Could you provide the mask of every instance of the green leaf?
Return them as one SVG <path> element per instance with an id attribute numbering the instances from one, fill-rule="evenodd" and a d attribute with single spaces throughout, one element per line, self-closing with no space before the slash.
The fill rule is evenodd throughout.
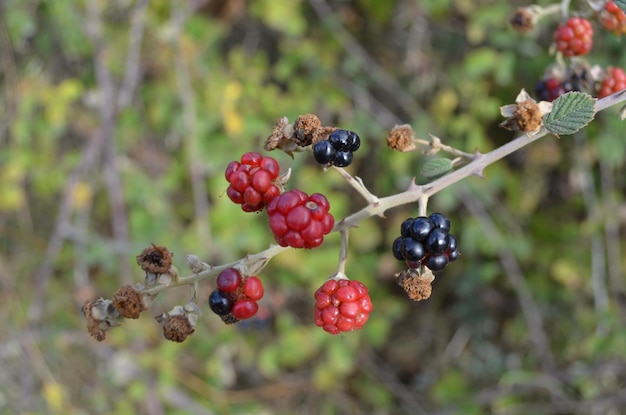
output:
<path id="1" fill-rule="evenodd" d="M 626 0 L 614 0 L 615 4 L 618 5 L 618 6 L 622 11 L 626 13 Z"/>
<path id="2" fill-rule="evenodd" d="M 560 135 L 564 135 L 573 134 L 588 124 L 594 118 L 595 112 L 595 99 L 588 94 L 577 92 L 571 92 L 563 95 L 553 102 L 553 106 L 552 111 L 545 116 L 543 120 L 546 128 L 553 133 Z"/>
<path id="3" fill-rule="evenodd" d="M 427 178 L 432 178 L 440 176 L 453 169 L 453 165 L 451 160 L 446 158 L 436 158 L 426 161 L 422 167 L 421 172 L 422 175 Z"/>

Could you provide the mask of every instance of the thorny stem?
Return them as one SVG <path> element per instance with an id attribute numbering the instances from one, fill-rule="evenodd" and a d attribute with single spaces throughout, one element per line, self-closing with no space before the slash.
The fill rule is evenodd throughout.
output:
<path id="1" fill-rule="evenodd" d="M 548 130 L 543 128 L 534 136 L 521 135 L 504 145 L 484 154 L 476 151 L 471 162 L 460 168 L 434 181 L 424 185 L 417 185 L 413 181 L 407 190 L 393 195 L 381 198 L 374 197 L 363 185 L 364 192 L 360 192 L 369 202 L 367 206 L 335 223 L 332 232 L 339 232 L 346 233 L 345 241 L 347 246 L 347 231 L 362 221 L 375 215 L 384 216 L 384 212 L 392 208 L 422 200 L 426 200 L 437 192 L 454 184 L 467 177 L 474 175 L 482 177 L 484 168 L 549 134 Z M 224 265 L 216 266 L 192 275 L 181 277 L 175 282 L 169 285 L 160 285 L 144 290 L 148 294 L 156 294 L 172 287 L 197 283 L 217 274 L 226 269 L 237 266 L 260 271 L 271 258 L 292 248 L 272 244 L 269 248 L 256 254 L 249 255 L 239 260 Z M 596 101 L 595 108 L 597 112 L 601 111 L 626 100 L 626 89 Z M 340 268 L 345 265 L 342 254 L 340 254 Z"/>
<path id="2" fill-rule="evenodd" d="M 432 140 L 430 141 L 422 139 L 414 138 L 413 143 L 429 147 L 435 152 L 440 150 L 451 154 L 455 156 L 470 160 L 474 160 L 474 154 L 465 152 L 450 146 L 443 143 L 440 138 L 432 134 L 429 134 Z"/>
<path id="3" fill-rule="evenodd" d="M 378 202 L 378 197 L 370 192 L 369 191 L 364 184 L 361 178 L 357 176 L 353 176 L 347 172 L 342 168 L 331 166 L 365 199 L 368 203 L 373 204 Z"/>

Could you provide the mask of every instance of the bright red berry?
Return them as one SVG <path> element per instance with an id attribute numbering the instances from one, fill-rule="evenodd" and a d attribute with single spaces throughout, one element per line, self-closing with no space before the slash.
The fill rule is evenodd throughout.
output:
<path id="1" fill-rule="evenodd" d="M 626 14 L 619 7 L 614 1 L 610 0 L 605 4 L 605 8 L 600 13 L 600 20 L 604 28 L 616 35 L 621 35 L 626 34 Z"/>
<path id="2" fill-rule="evenodd" d="M 255 276 L 251 276 L 246 278 L 245 283 L 244 281 L 243 291 L 246 297 L 252 300 L 259 300 L 263 297 L 264 293 L 264 289 L 261 280 Z"/>
<path id="3" fill-rule="evenodd" d="M 233 268 L 229 268 L 221 272 L 217 277 L 216 284 L 218 289 L 223 292 L 233 292 L 237 290 L 241 285 L 242 279 L 241 275 L 237 269 Z"/>
<path id="4" fill-rule="evenodd" d="M 626 88 L 626 74 L 623 69 L 616 67 L 608 67 L 605 76 L 602 81 L 599 87 L 598 94 L 598 98 L 603 98 Z"/>
<path id="5" fill-rule="evenodd" d="M 227 195 L 234 203 L 242 205 L 242 210 L 248 212 L 257 212 L 263 209 L 272 199 L 280 194 L 280 190 L 274 181 L 278 178 L 280 169 L 277 161 L 270 157 L 263 157 L 260 153 L 249 152 L 242 155 L 240 162 L 234 161 L 229 163 L 225 171 L 225 178 L 230 184 L 227 190 Z"/>
<path id="6" fill-rule="evenodd" d="M 323 241 L 323 236 L 329 233 L 334 228 L 334 217 L 329 212 L 330 206 L 326 197 L 318 193 L 309 196 L 305 193 L 296 189 L 284 193 L 273 199 L 267 206 L 267 210 L 269 218 L 269 226 L 278 244 L 282 246 L 289 246 L 297 248 L 311 248 L 319 246 Z"/>
<path id="7" fill-rule="evenodd" d="M 367 321 L 373 308 L 367 287 L 362 283 L 356 280 L 340 279 L 330 279 L 323 284 L 315 293 L 316 302 L 314 315 L 316 325 L 322 328 L 329 333 L 335 335 L 341 332 L 351 331 L 360 329 Z"/>
<path id="8" fill-rule="evenodd" d="M 580 56 L 588 54 L 592 48 L 593 29 L 590 22 L 587 19 L 578 17 L 570 17 L 565 23 L 561 24 L 555 32 L 553 36 L 557 48 L 565 56 Z"/>
<path id="9" fill-rule="evenodd" d="M 258 305 L 256 301 L 252 300 L 238 300 L 232 307 L 231 314 L 236 318 L 240 320 L 247 319 L 253 317 L 257 313 L 258 309 Z"/>

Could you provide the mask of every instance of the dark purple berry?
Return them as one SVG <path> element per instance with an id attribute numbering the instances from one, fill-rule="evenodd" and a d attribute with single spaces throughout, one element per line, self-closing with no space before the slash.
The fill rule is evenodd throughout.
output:
<path id="1" fill-rule="evenodd" d="M 447 265 L 449 261 L 448 256 L 444 254 L 437 255 L 430 255 L 426 258 L 425 265 L 427 267 L 433 271 L 440 271 L 444 269 Z"/>
<path id="2" fill-rule="evenodd" d="M 424 257 L 426 253 L 423 245 L 419 242 L 411 238 L 404 238 L 401 244 L 401 253 L 406 260 L 411 261 L 420 261 Z"/>
<path id="3" fill-rule="evenodd" d="M 413 220 L 412 225 L 410 229 L 410 233 L 411 237 L 417 241 L 424 241 L 430 233 L 433 230 L 434 226 L 432 222 L 429 218 L 423 217 L 418 217 Z"/>
<path id="4" fill-rule="evenodd" d="M 361 143 L 360 141 L 360 137 L 355 133 L 353 131 L 349 131 L 348 134 L 348 150 L 352 152 L 353 152 L 357 151 L 360 147 Z"/>
<path id="5" fill-rule="evenodd" d="M 313 154 L 316 161 L 320 164 L 324 165 L 330 163 L 334 160 L 335 156 L 335 150 L 331 143 L 327 140 L 323 140 L 317 142 L 313 147 Z"/>
<path id="6" fill-rule="evenodd" d="M 457 250 L 457 242 L 456 238 L 452 235 L 449 234 L 448 237 L 448 245 L 447 252 L 451 252 L 455 250 Z"/>
<path id="7" fill-rule="evenodd" d="M 444 230 L 439 228 L 434 228 L 428 236 L 425 242 L 425 247 L 428 253 L 437 254 L 442 254 L 448 249 L 449 243 L 449 235 Z"/>
<path id="8" fill-rule="evenodd" d="M 339 129 L 332 132 L 329 136 L 328 140 L 337 151 L 350 151 L 349 134 L 347 130 Z"/>
<path id="9" fill-rule="evenodd" d="M 432 213 L 429 217 L 434 226 L 434 228 L 438 228 L 444 230 L 445 232 L 449 232 L 451 226 L 450 222 L 443 214 L 439 213 Z"/>
<path id="10" fill-rule="evenodd" d="M 352 155 L 353 154 L 348 151 L 337 151 L 335 154 L 335 159 L 333 163 L 335 166 L 340 167 L 348 167 L 351 163 L 352 165 Z"/>
<path id="11" fill-rule="evenodd" d="M 335 154 L 334 160 L 332 162 L 335 166 L 340 167 L 345 167 L 349 166 L 352 162 L 353 158 L 353 154 L 351 152 L 347 151 L 337 151 Z"/>
<path id="12" fill-rule="evenodd" d="M 209 305 L 211 309 L 215 314 L 220 315 L 226 315 L 230 313 L 232 308 L 232 301 L 227 295 L 216 289 L 210 294 L 209 299 Z"/>
<path id="13" fill-rule="evenodd" d="M 453 250 L 447 254 L 450 263 L 454 261 L 458 258 L 460 254 L 457 248 L 456 250 Z"/>
<path id="14" fill-rule="evenodd" d="M 403 239 L 402 235 L 394 240 L 392 248 L 392 252 L 395 258 L 399 260 L 403 260 L 405 259 L 402 254 L 401 251 L 401 246 Z"/>
<path id="15" fill-rule="evenodd" d="M 401 235 L 404 237 L 410 237 L 411 235 L 411 229 L 414 219 L 410 218 L 407 218 L 401 225 Z"/>

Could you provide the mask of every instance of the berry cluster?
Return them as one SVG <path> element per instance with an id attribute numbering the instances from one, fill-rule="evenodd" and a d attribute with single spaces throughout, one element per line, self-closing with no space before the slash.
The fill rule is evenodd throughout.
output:
<path id="1" fill-rule="evenodd" d="M 330 206 L 328 200 L 322 194 L 316 193 L 310 196 L 299 190 L 295 189 L 286 192 L 273 199 L 267 206 L 267 210 L 269 218 L 269 226 L 278 244 L 282 246 L 290 246 L 296 248 L 313 248 L 319 246 L 323 241 L 323 236 L 329 233 L 334 228 L 334 217 L 329 212 Z"/>
<path id="2" fill-rule="evenodd" d="M 328 333 L 335 335 L 341 332 L 346 332 L 360 329 L 366 323 L 373 308 L 367 287 L 359 281 L 344 279 L 328 279 L 315 293 L 316 304 L 315 307 L 315 322 L 317 326 L 321 327 Z"/>
<path id="3" fill-rule="evenodd" d="M 626 15 L 613 0 L 609 0 L 605 5 L 604 9 L 600 12 L 600 20 L 604 28 L 616 35 L 621 35 L 626 34 Z"/>
<path id="4" fill-rule="evenodd" d="M 603 98 L 626 88 L 626 74 L 622 68 L 616 67 L 608 67 L 605 74 L 600 84 L 598 90 L 598 98 Z"/>
<path id="5" fill-rule="evenodd" d="M 261 280 L 255 276 L 250 276 L 242 277 L 239 271 L 234 268 L 228 268 L 220 273 L 217 277 L 217 288 L 209 295 L 209 305 L 212 311 L 221 317 L 224 322 L 232 323 L 253 317 L 258 312 L 258 306 L 257 301 L 263 297 L 264 293 L 264 289 Z"/>
<path id="6" fill-rule="evenodd" d="M 563 55 L 568 57 L 585 55 L 589 53 L 592 47 L 593 39 L 593 29 L 590 22 L 587 19 L 578 17 L 570 17 L 566 22 L 560 25 L 554 33 L 553 38 L 557 48 Z"/>
<path id="7" fill-rule="evenodd" d="M 539 101 L 546 101 L 551 102 L 553 101 L 566 92 L 563 85 L 559 79 L 553 77 L 543 80 L 539 81 L 535 86 L 535 92 L 536 96 Z"/>
<path id="8" fill-rule="evenodd" d="M 257 212 L 261 210 L 274 198 L 280 194 L 280 189 L 275 183 L 280 171 L 280 167 L 277 161 L 270 157 L 263 157 L 260 153 L 249 152 L 242 155 L 240 162 L 234 161 L 228 164 L 225 173 L 225 178 L 230 184 L 227 190 L 228 197 L 236 204 L 241 204 L 242 210 L 246 212 Z"/>
<path id="9" fill-rule="evenodd" d="M 337 129 L 330 134 L 327 140 L 318 141 L 313 147 L 313 152 L 315 160 L 320 164 L 325 165 L 334 165 L 338 167 L 347 167 L 353 162 L 353 153 L 359 149 L 360 145 L 360 139 L 358 135 L 352 131 Z"/>
<path id="10" fill-rule="evenodd" d="M 401 224 L 401 236 L 395 239 L 392 247 L 392 251 L 395 258 L 405 262 L 409 268 L 416 269 L 423 265 L 434 271 L 439 271 L 445 268 L 449 262 L 456 260 L 459 255 L 456 238 L 450 234 L 450 222 L 443 214 L 434 213 L 427 217 L 408 218 Z"/>

